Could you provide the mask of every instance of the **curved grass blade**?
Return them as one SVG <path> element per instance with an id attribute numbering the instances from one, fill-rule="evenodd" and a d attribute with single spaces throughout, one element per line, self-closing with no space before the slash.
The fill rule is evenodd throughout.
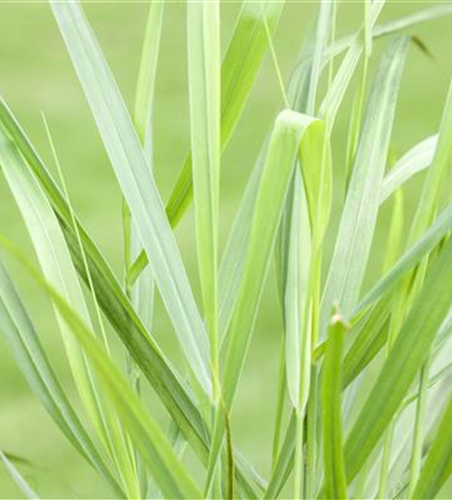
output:
<path id="1" fill-rule="evenodd" d="M 241 282 L 238 293 L 237 304 L 231 321 L 222 386 L 222 395 L 228 412 L 232 405 L 251 339 L 255 320 L 276 237 L 277 231 L 290 183 L 292 179 L 300 145 L 308 131 L 320 134 L 325 130 L 323 124 L 320 120 L 288 110 L 279 113 L 275 124 L 260 182 L 255 204 L 254 215 Z M 207 477 L 211 477 L 224 436 L 225 426 L 224 417 L 218 412 L 212 438 L 211 455 Z"/>
<path id="2" fill-rule="evenodd" d="M 261 153 L 249 182 L 232 229 L 220 268 L 220 297 L 225 297 L 221 301 L 220 316 L 221 331 L 225 331 L 229 322 L 236 290 L 239 282 L 248 235 L 252 208 L 265 152 L 265 147 Z M 398 24 L 394 26 L 394 32 L 390 26 L 382 25 L 375 28 L 382 37 L 392 34 L 399 29 L 411 26 L 410 21 L 423 22 L 424 11 L 414 18 L 402 18 Z M 309 73 L 306 69 L 306 59 L 302 59 L 295 70 L 295 75 L 299 74 L 301 78 L 293 79 L 289 87 L 289 94 L 293 95 L 294 91 L 293 81 L 300 80 L 296 86 L 303 87 L 303 79 L 307 82 Z M 383 184 L 384 195 L 382 201 L 401 185 L 402 181 L 397 174 L 397 181 L 392 179 L 389 173 Z M 425 9 L 425 20 L 434 19 L 452 12 L 448 5 L 445 9 Z M 356 66 L 352 65 L 348 70 L 349 77 L 345 79 L 341 78 L 341 84 L 338 88 L 343 94 Z M 139 274 L 144 262 L 136 260 L 135 274 Z M 402 163 L 403 158 L 398 164 L 403 168 L 403 182 L 407 180 L 408 170 L 405 174 L 405 167 Z M 423 167 L 425 160 L 418 159 Z M 324 106 L 327 106 L 328 99 L 324 99 Z M 418 168 L 416 162 L 416 166 L 411 167 L 414 171 Z M 396 168 L 394 173 L 399 172 Z M 342 48 L 347 48 L 347 44 Z"/>
<path id="3" fill-rule="evenodd" d="M 443 5 L 437 5 L 420 10 L 414 13 L 409 14 L 396 19 L 392 19 L 383 23 L 373 26 L 372 31 L 373 38 L 377 39 L 397 34 L 403 31 L 413 27 L 452 15 L 452 6 L 445 4 Z M 326 58 L 334 57 L 339 55 L 349 48 L 356 40 L 356 34 L 344 36 L 329 47 L 329 51 Z M 374 5 L 374 13 L 378 15 L 378 6 Z M 372 8 L 371 10 L 371 22 L 372 20 Z M 325 60 L 324 64 L 328 63 Z"/>
<path id="4" fill-rule="evenodd" d="M 339 313 L 334 313 L 328 335 L 328 344 L 326 349 L 322 380 L 322 411 L 324 452 L 323 456 L 325 479 L 325 498 L 343 500 L 347 499 L 347 485 L 343 452 L 342 435 L 342 378 L 341 374 L 342 368 L 342 352 L 343 338 L 347 327 Z"/>
<path id="5" fill-rule="evenodd" d="M 18 470 L 2 451 L 0 449 L 0 457 L 9 473 L 18 487 L 28 500 L 39 500 L 39 497 L 31 488 Z"/>
<path id="6" fill-rule="evenodd" d="M 79 452 L 107 481 L 118 498 L 126 498 L 124 494 L 96 449 L 89 436 L 78 419 L 59 382 L 49 363 L 32 323 L 2 262 L 0 260 L 0 332 L 11 347 L 13 353 L 17 363 L 30 386 L 56 424 L 72 444 Z"/>
<path id="7" fill-rule="evenodd" d="M 311 243 L 311 230 L 308 205 L 300 172 L 296 171 L 293 181 L 292 194 L 286 201 L 286 210 L 290 211 L 290 221 L 288 230 L 287 271 L 283 292 L 284 296 L 284 321 L 286 352 L 285 353 L 287 386 L 289 397 L 297 415 L 297 426 L 295 451 L 295 471 L 293 491 L 294 498 L 299 498 L 303 489 L 303 427 L 311 380 L 311 348 L 312 338 L 310 325 L 311 321 L 311 306 L 310 289 Z"/>
<path id="8" fill-rule="evenodd" d="M 149 257 L 152 271 L 190 369 L 194 376 L 196 395 L 202 400 L 211 397 L 211 382 L 209 364 L 210 350 L 208 340 L 173 233 L 164 212 L 162 201 L 125 105 L 99 46 L 84 16 L 79 2 L 62 3 L 51 0 L 51 6 L 74 66 L 83 88 L 113 167 L 139 233 L 141 241 Z"/>
<path id="9" fill-rule="evenodd" d="M 343 363 L 343 389 L 350 385 L 385 345 L 388 334 L 388 320 L 392 305 L 392 296 L 389 292 L 380 299 L 372 302 L 373 306 L 362 319 L 357 322 L 347 334 L 346 343 L 350 344 L 346 351 Z M 283 448 L 279 455 L 271 476 L 265 498 L 274 498 L 282 488 L 288 476 L 293 465 L 292 454 L 294 450 L 295 432 L 295 425 L 289 425 L 286 431 Z M 320 359 L 324 354 L 328 342 L 323 342 L 313 351 L 313 359 Z M 444 334 L 437 333 L 442 338 L 449 332 L 445 322 L 440 331 L 444 329 Z M 293 413 L 291 423 L 295 422 Z"/>
<path id="10" fill-rule="evenodd" d="M 34 246 L 41 266 L 48 279 L 72 302 L 82 316 L 89 322 L 89 316 L 82 290 L 65 241 L 57 220 L 50 205 L 40 187 L 11 141 L 0 127 L 0 161 L 4 175 L 21 212 Z M 105 408 L 100 405 L 98 392 L 96 388 L 88 365 L 79 345 L 57 313 L 58 320 L 69 361 L 76 384 L 82 400 L 104 445 L 108 450 L 110 437 L 103 421 Z"/>
<path id="11" fill-rule="evenodd" d="M 149 11 L 138 77 L 135 100 L 134 115 L 134 124 L 140 141 L 143 146 L 150 170 L 152 171 L 153 159 L 152 114 L 154 103 L 155 86 L 165 3 L 160 1 L 150 1 Z M 135 224 L 131 220 L 129 208 L 125 206 L 126 215 L 125 226 L 126 233 L 125 237 L 126 251 L 126 270 L 125 283 L 131 297 L 132 301 L 144 323 L 149 329 L 152 323 L 154 294 L 154 280 L 151 269 L 147 269 L 138 279 L 131 283 L 129 279 L 131 259 L 135 259 L 143 250 L 140 238 Z"/>
<path id="12" fill-rule="evenodd" d="M 388 320 L 393 306 L 392 301 L 392 296 L 384 298 L 374 305 L 370 311 L 352 328 L 349 334 L 353 339 L 350 347 L 346 350 L 346 354 L 344 358 L 343 379 L 344 388 L 351 384 L 362 372 L 384 346 L 388 337 Z"/>
<path id="13" fill-rule="evenodd" d="M 400 406 L 419 369 L 427 358 L 437 331 L 449 311 L 452 301 L 452 292 L 449 285 L 452 278 L 452 240 L 449 240 L 429 270 L 424 285 L 393 346 L 378 378 L 351 431 L 345 447 L 346 467 L 348 481 L 352 481 L 381 437 L 384 431 Z"/>
<path id="14" fill-rule="evenodd" d="M 342 215 L 335 247 L 322 298 L 320 325 L 320 339 L 324 335 L 328 316 L 334 302 L 340 303 L 345 315 L 350 315 L 359 295 L 368 259 L 379 207 L 380 189 L 383 179 L 396 104 L 396 100 L 408 47 L 408 38 L 402 37 L 391 42 L 382 59 L 372 86 L 363 127 L 345 204 Z"/>
<path id="15" fill-rule="evenodd" d="M 431 165 L 439 136 L 435 135 L 426 139 L 415 146 L 404 155 L 394 166 L 384 179 L 381 192 L 381 204 L 387 199 L 399 188 L 403 185 L 416 174 L 429 167 Z"/>
<path id="16" fill-rule="evenodd" d="M 20 251 L 6 240 L 2 239 L 1 243 L 21 264 L 25 266 L 31 276 L 58 308 L 62 316 L 80 343 L 84 351 L 95 368 L 99 380 L 121 419 L 122 424 L 126 426 L 128 433 L 150 469 L 156 482 L 167 497 L 193 499 L 203 498 L 201 494 L 188 473 L 176 455 L 159 426 L 150 416 L 128 382 L 116 367 L 108 354 L 84 322 L 61 295 L 53 288 Z"/>
<path id="17" fill-rule="evenodd" d="M 371 304 L 375 302 L 381 297 L 388 294 L 393 291 L 410 270 L 414 269 L 421 261 L 439 245 L 452 228 L 452 204 L 449 204 L 431 226 L 415 244 L 407 250 L 386 275 L 379 280 L 356 306 L 353 310 L 353 316 L 357 315 L 363 311 Z"/>

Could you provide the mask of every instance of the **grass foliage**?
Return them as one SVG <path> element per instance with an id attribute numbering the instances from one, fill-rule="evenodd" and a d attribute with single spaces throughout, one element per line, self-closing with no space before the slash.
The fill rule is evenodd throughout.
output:
<path id="1" fill-rule="evenodd" d="M 450 346 L 452 327 L 452 199 L 442 190 L 449 173 L 452 144 L 452 89 L 446 99 L 437 132 L 397 159 L 391 151 L 391 139 L 413 26 L 452 14 L 451 6 L 437 5 L 379 25 L 384 0 L 363 0 L 361 28 L 344 38 L 335 37 L 340 0 L 319 0 L 317 15 L 286 87 L 272 40 L 285 2 L 244 0 L 227 48 L 220 45 L 220 0 L 187 2 L 188 87 L 191 147 L 166 205 L 154 180 L 153 131 L 154 94 L 165 2 L 151 0 L 133 109 L 130 114 L 79 1 L 50 0 L 50 5 L 123 195 L 124 274 L 119 281 L 72 207 L 51 131 L 43 118 L 59 176 L 54 178 L 4 100 L 0 98 L 0 166 L 32 242 L 39 266 L 3 236 L 0 240 L 3 256 L 16 258 L 52 305 L 84 415 L 80 417 L 54 370 L 6 262 L 0 262 L 0 332 L 32 390 L 68 441 L 94 467 L 114 498 L 172 499 L 225 498 L 433 498 L 440 495 L 452 472 L 452 404 Z M 236 446 L 231 416 L 249 352 L 264 286 L 270 273 L 275 271 L 280 301 L 273 306 L 283 319 L 280 355 L 270 476 L 262 477 Z M 221 154 L 234 134 L 266 54 L 272 59 L 283 102 L 249 177 L 224 252 L 219 249 Z M 201 298 L 195 297 L 175 236 L 175 227 L 193 203 Z M 367 291 L 363 290 L 379 214 L 388 199 L 393 205 L 382 272 Z M 153 323 L 154 294 L 161 296 L 185 363 L 176 368 L 156 340 Z M 344 161 L 336 155 L 332 143 L 341 106 L 348 92 L 354 92 Z M 415 213 L 407 214 L 403 206 L 407 181 L 424 171 L 421 195 Z M 26 497 L 38 498 L 19 471 L 21 463 L 0 450 L 0 459 Z M 142 392 L 151 388 L 166 409 L 166 427 L 157 419 Z M 111 347 L 114 332 L 119 339 L 126 363 L 119 362 Z M 333 201 L 339 199 L 337 228 L 332 222 Z M 374 56 L 376 44 L 387 44 L 381 56 Z M 201 472 L 192 474 L 194 460 Z M 333 242 L 332 257 L 326 249 Z M 345 191 L 338 178 L 346 179 Z"/>

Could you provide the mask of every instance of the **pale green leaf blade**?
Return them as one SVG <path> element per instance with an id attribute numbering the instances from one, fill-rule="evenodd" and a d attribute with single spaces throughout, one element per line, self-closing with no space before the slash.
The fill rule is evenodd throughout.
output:
<path id="1" fill-rule="evenodd" d="M 268 148 L 269 139 L 267 138 L 264 142 L 248 182 L 231 229 L 220 267 L 219 276 L 220 322 L 220 332 L 225 334 L 229 325 L 237 298 L 237 290 L 239 286 L 244 264 L 252 219 L 253 210 L 264 163 Z M 309 80 L 309 67 L 306 65 L 296 71 L 289 82 L 288 97 L 293 104 L 295 110 L 300 110 L 303 106 Z"/>
<path id="2" fill-rule="evenodd" d="M 334 124 L 338 110 L 344 98 L 345 93 L 358 65 L 360 59 L 364 49 L 363 32 L 363 28 L 361 28 L 351 41 L 340 67 L 336 74 L 331 86 L 322 102 L 319 112 L 323 118 L 327 113 L 331 121 L 330 127 Z M 372 29 L 385 4 L 385 0 L 381 1 L 373 2 L 371 7 L 368 29 Z"/>
<path id="3" fill-rule="evenodd" d="M 255 320 L 276 237 L 278 227 L 297 158 L 300 144 L 305 134 L 313 127 L 317 130 L 323 131 L 323 123 L 316 119 L 286 109 L 280 113 L 275 124 L 261 178 L 255 203 L 253 223 L 251 229 L 235 310 L 231 321 L 222 386 L 222 395 L 227 409 L 232 405 L 251 339 Z M 225 423 L 222 414 L 218 412 L 212 440 L 211 459 L 209 466 L 209 474 L 212 474 L 224 435 Z"/>
<path id="4" fill-rule="evenodd" d="M 447 4 L 438 4 L 418 11 L 414 13 L 409 14 L 398 19 L 390 20 L 375 27 L 373 33 L 373 37 L 380 37 L 387 36 L 408 28 L 414 27 L 414 26 L 452 15 L 452 6 Z"/>
<path id="5" fill-rule="evenodd" d="M 392 195 L 397 189 L 401 187 L 410 179 L 419 172 L 429 167 L 431 164 L 437 143 L 438 138 L 436 135 L 426 139 L 415 146 L 411 149 L 399 160 L 385 177 L 382 185 L 381 204 Z"/>
<path id="6" fill-rule="evenodd" d="M 346 340 L 347 346 L 343 364 L 343 387 L 350 385 L 384 346 L 387 339 L 388 329 L 388 320 L 392 305 L 392 297 L 391 292 L 405 275 L 411 269 L 427 254 L 440 244 L 452 228 L 452 207 L 448 207 L 418 244 L 408 251 L 382 280 L 354 310 L 354 314 L 357 318 L 368 307 L 372 306 L 365 316 L 356 323 L 347 335 Z M 291 467 L 290 454 L 294 450 L 295 429 L 289 427 L 286 433 L 285 442 L 285 455 L 281 454 L 270 481 L 267 499 L 273 497 L 281 486 L 281 482 L 288 473 L 286 469 Z M 319 359 L 324 353 L 326 342 L 319 345 L 314 352 L 314 357 Z M 442 334 L 443 326 L 438 334 L 438 338 L 443 338 L 448 332 L 446 325 Z"/>
<path id="7" fill-rule="evenodd" d="M 346 350 L 346 354 L 344 358 L 343 376 L 344 388 L 351 384 L 362 372 L 384 346 L 388 337 L 388 320 L 392 307 L 392 295 L 379 301 L 370 310 L 351 330 L 348 335 L 352 339 L 351 344 Z"/>
<path id="8" fill-rule="evenodd" d="M 265 22 L 271 34 L 275 31 L 286 0 L 275 2 L 269 2 L 265 0 L 245 0 L 243 4 L 222 65 L 221 74 L 221 148 L 224 149 L 229 141 L 242 113 L 267 50 L 269 41 L 266 33 Z M 173 227 L 179 221 L 190 204 L 192 197 L 192 177 L 191 154 L 189 154 L 179 174 L 166 208 L 168 217 Z"/>
<path id="9" fill-rule="evenodd" d="M 413 246 L 406 251 L 394 265 L 371 289 L 356 306 L 353 310 L 353 316 L 358 314 L 371 304 L 375 302 L 382 296 L 391 293 L 400 282 L 402 278 L 425 258 L 431 251 L 437 247 L 444 238 L 450 232 L 452 225 L 452 204 L 449 204 L 431 226 Z"/>
<path id="10" fill-rule="evenodd" d="M 28 500 L 39 500 L 40 497 L 33 491 L 22 475 L 18 470 L 3 452 L 4 451 L 0 450 L 0 458 L 4 464 L 9 473 L 18 487 Z"/>
<path id="11" fill-rule="evenodd" d="M 306 112 L 309 114 L 314 114 L 316 107 L 316 98 L 318 91 L 318 86 L 321 74 L 322 66 L 322 62 L 324 55 L 325 49 L 328 43 L 331 21 L 331 15 L 333 4 L 333 2 L 326 0 L 321 0 L 319 4 L 318 20 L 316 28 L 315 39 L 313 40 L 314 46 L 314 51 L 311 65 L 307 101 Z"/>
<path id="12" fill-rule="evenodd" d="M 219 210 L 220 169 L 220 35 L 219 2 L 215 0 L 207 2 L 189 2 L 187 6 L 187 32 L 190 114 L 190 123 L 196 231 L 198 265 L 206 324 L 211 344 L 211 359 L 213 375 L 216 379 L 218 375 L 218 282 L 217 274 L 218 260 L 218 232 Z"/>
<path id="13" fill-rule="evenodd" d="M 81 287 L 64 238 L 56 217 L 50 205 L 36 180 L 31 173 L 9 137 L 0 128 L 0 163 L 6 179 L 20 210 L 36 252 L 42 269 L 48 279 L 67 299 L 71 300 L 78 312 L 89 322 L 89 316 Z M 105 445 L 108 440 L 106 429 L 102 423 L 102 410 L 98 403 L 98 396 L 87 364 L 80 347 L 58 314 L 57 317 L 71 368 L 77 388 L 97 431 Z"/>
<path id="14" fill-rule="evenodd" d="M 426 177 L 421 195 L 409 234 L 409 242 L 416 241 L 432 222 L 436 214 L 443 185 L 446 178 L 449 157 L 452 149 L 452 80 L 451 80 L 444 108 L 435 151 L 430 168 L 427 171 Z"/>
<path id="15" fill-rule="evenodd" d="M 398 91 L 408 47 L 408 39 L 404 37 L 395 39 L 388 47 L 381 61 L 371 90 L 364 123 L 345 204 L 342 215 L 335 247 L 322 298 L 320 325 L 320 338 L 324 335 L 328 316 L 334 302 L 338 302 L 345 315 L 349 315 L 358 298 L 367 264 L 379 207 L 380 187 L 382 183 L 394 116 Z"/>
<path id="16" fill-rule="evenodd" d="M 211 396 L 211 385 L 209 365 L 209 343 L 174 236 L 164 210 L 162 201 L 125 105 L 95 37 L 85 18 L 79 2 L 61 2 L 51 1 L 52 9 L 90 106 L 119 183 L 138 229 L 142 243 L 150 260 L 152 272 L 190 368 L 204 393 Z"/>
<path id="17" fill-rule="evenodd" d="M 151 124 L 151 118 L 154 102 L 157 69 L 165 3 L 158 0 L 150 0 L 149 11 L 142 51 L 135 98 L 134 115 L 134 123 L 141 143 L 146 145 L 149 133 L 152 129 Z"/>
<path id="18" fill-rule="evenodd" d="M 299 175 L 295 175 L 292 197 L 293 201 L 289 206 L 291 207 L 288 251 L 287 276 L 284 297 L 284 307 L 286 379 L 288 387 L 288 391 L 292 404 L 299 414 L 303 413 L 307 400 L 309 391 L 311 364 L 311 332 L 309 326 L 309 273 L 311 258 L 311 231 L 306 197 L 304 191 L 303 184 Z"/>
<path id="19" fill-rule="evenodd" d="M 396 18 L 374 26 L 372 32 L 373 38 L 377 39 L 397 34 L 410 28 L 435 20 L 444 18 L 452 15 L 452 6 L 445 4 L 443 5 L 437 5 L 423 9 L 413 13 Z M 339 55 L 352 46 L 356 41 L 356 34 L 352 34 L 344 37 L 336 41 L 333 45 L 329 47 L 329 52 L 327 58 Z M 374 12 L 378 17 L 379 12 L 377 11 L 379 2 L 374 2 Z M 323 64 L 327 64 L 326 60 Z"/>

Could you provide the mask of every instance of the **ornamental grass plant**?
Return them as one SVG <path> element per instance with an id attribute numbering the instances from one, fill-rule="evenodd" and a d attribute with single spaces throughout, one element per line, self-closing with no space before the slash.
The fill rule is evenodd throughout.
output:
<path id="1" fill-rule="evenodd" d="M 166 203 L 155 180 L 155 130 L 160 126 L 153 113 L 166 1 L 151 0 L 133 106 L 128 108 L 79 0 L 50 0 L 49 5 L 85 96 L 122 195 L 123 274 L 115 274 L 71 202 L 70 187 L 65 179 L 64 165 L 44 114 L 43 123 L 52 154 L 52 167 L 46 163 L 4 99 L 0 97 L 0 167 L 34 249 L 37 260 L 5 236 L 0 235 L 0 333 L 30 387 L 65 438 L 92 467 L 113 498 L 142 499 L 343 499 L 444 498 L 452 467 L 452 238 L 452 197 L 446 183 L 450 177 L 452 138 L 452 84 L 447 95 L 433 97 L 444 101 L 435 134 L 398 156 L 391 147 L 398 100 L 410 51 L 419 50 L 432 57 L 425 43 L 411 33 L 416 26 L 452 15 L 451 4 L 421 4 L 413 14 L 380 22 L 387 0 L 359 1 L 362 17 L 358 31 L 343 37 L 337 28 L 343 1 L 320 0 L 288 82 L 284 81 L 273 39 L 285 4 L 283 0 L 243 0 L 229 42 L 222 47 L 220 0 L 185 2 L 190 148 Z M 270 274 L 276 276 L 277 298 L 271 306 L 281 318 L 279 369 L 273 374 L 276 388 L 270 474 L 261 474 L 234 440 L 233 412 L 250 349 L 265 284 Z M 222 154 L 236 131 L 265 56 L 271 59 L 282 105 L 270 124 L 255 165 L 248 166 L 248 180 L 224 249 L 220 244 L 220 174 Z M 51 305 L 77 393 L 73 394 L 61 381 L 14 277 L 18 266 Z M 193 238 L 196 248 L 200 293 L 196 295 L 175 235 L 176 227 L 191 209 L 194 215 Z M 152 317 L 155 298 L 162 301 L 184 362 L 177 364 L 159 342 Z M 363 286 L 370 266 L 378 216 L 386 205 L 391 209 L 381 270 L 369 286 Z M 26 498 L 41 497 L 24 476 L 20 460 L 0 450 L 0 458 Z M 337 122 L 347 95 L 353 95 L 352 111 L 344 117 L 348 124 L 344 157 L 336 151 Z M 406 212 L 408 183 L 415 175 L 423 180 L 411 214 Z M 163 425 L 145 394 L 150 392 L 165 410 Z M 119 339 L 119 356 L 111 346 Z"/>

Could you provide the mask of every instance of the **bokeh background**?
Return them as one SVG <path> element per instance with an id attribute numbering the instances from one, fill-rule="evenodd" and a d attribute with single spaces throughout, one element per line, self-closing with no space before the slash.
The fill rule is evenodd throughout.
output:
<path id="1" fill-rule="evenodd" d="M 45 113 L 59 154 L 75 209 L 120 278 L 122 253 L 121 198 L 112 170 L 47 3 L 0 0 L 0 91 L 51 168 L 53 163 L 40 112 Z M 22 470 L 30 483 L 44 498 L 104 497 L 109 494 L 101 481 L 67 443 L 27 386 L 4 343 L 0 340 L 0 448 L 31 461 Z M 269 472 L 281 325 L 273 272 L 267 285 L 254 338 L 233 416 L 233 437 L 246 455 L 264 475 Z M 165 200 L 189 148 L 188 122 L 185 2 L 167 1 L 158 75 L 155 111 L 155 175 Z M 431 58 L 413 45 L 411 49 L 399 102 L 392 144 L 397 155 L 437 130 L 452 68 L 452 16 L 411 30 L 428 48 Z M 264 137 L 280 107 L 281 95 L 271 58 L 267 56 L 247 107 L 222 160 L 221 239 L 223 247 L 243 189 Z M 131 110 L 148 6 L 143 2 L 128 1 L 84 2 L 85 10 L 102 46 L 125 99 Z M 50 306 L 23 273 L 11 262 L 15 277 L 61 381 L 73 392 L 73 386 Z M 275 38 L 276 51 L 284 77 L 288 78 L 317 5 L 317 1 L 288 1 Z M 13 201 L 0 174 L 0 230 L 32 255 L 32 249 Z M 353 91 L 349 92 L 341 111 L 334 137 L 336 202 L 339 207 L 343 194 L 344 146 Z M 177 230 L 177 236 L 196 294 L 199 299 L 193 224 L 193 214 L 189 213 Z M 165 349 L 182 370 L 172 330 L 161 304 L 157 299 L 154 332 Z M 362 19 L 362 2 L 340 2 L 339 35 L 357 29 Z M 379 272 L 389 208 L 383 207 L 367 282 L 371 282 Z M 430 1 L 388 1 L 381 17 L 382 21 L 433 5 Z M 225 48 L 238 10 L 238 3 L 224 0 L 222 4 L 222 38 Z M 20 494 L 0 465 L 0 498 L 20 498 Z M 422 178 L 410 182 L 407 211 L 413 208 Z M 163 422 L 164 417 L 158 404 L 149 396 L 148 405 Z M 375 63 L 387 39 L 376 41 L 373 57 Z M 331 237 L 337 218 L 333 217 Z"/>

